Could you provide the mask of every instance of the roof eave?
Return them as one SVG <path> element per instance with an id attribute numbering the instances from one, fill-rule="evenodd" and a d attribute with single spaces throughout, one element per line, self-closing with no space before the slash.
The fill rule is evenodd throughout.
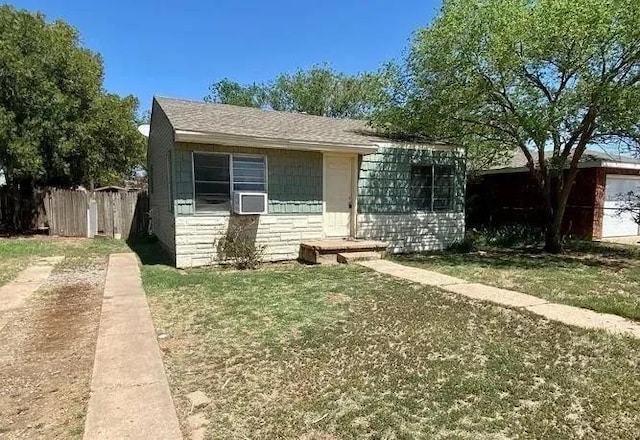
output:
<path id="1" fill-rule="evenodd" d="M 378 151 L 378 144 L 349 144 L 325 142 L 315 142 L 262 137 L 246 135 L 236 135 L 185 130 L 175 130 L 175 141 L 183 143 L 212 144 L 256 148 L 298 150 L 305 151 L 336 152 L 362 154 L 372 154 Z"/>
<path id="2" fill-rule="evenodd" d="M 583 162 L 578 165 L 578 169 L 597 168 L 613 168 L 635 170 L 640 170 L 640 163 L 601 161 L 596 160 L 596 161 Z M 501 168 L 482 171 L 480 174 L 504 174 L 524 172 L 529 171 L 529 167 L 523 166 L 521 167 L 515 167 Z"/>

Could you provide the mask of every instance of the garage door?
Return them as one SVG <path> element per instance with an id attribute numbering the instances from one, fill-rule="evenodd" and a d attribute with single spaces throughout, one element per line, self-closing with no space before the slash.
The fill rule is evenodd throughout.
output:
<path id="1" fill-rule="evenodd" d="M 606 181 L 604 210 L 603 221 L 603 237 L 633 236 L 640 235 L 640 230 L 639 226 L 635 221 L 631 213 L 620 213 L 620 209 L 623 204 L 620 200 L 620 197 L 632 192 L 640 195 L 640 178 L 630 178 L 626 176 L 608 175 Z"/>

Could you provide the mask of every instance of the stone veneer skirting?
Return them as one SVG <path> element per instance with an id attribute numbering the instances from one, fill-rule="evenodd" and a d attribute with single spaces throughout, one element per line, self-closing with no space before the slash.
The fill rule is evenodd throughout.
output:
<path id="1" fill-rule="evenodd" d="M 450 244 L 464 239 L 465 225 L 465 216 L 462 212 L 454 213 L 424 213 L 402 214 L 358 214 L 358 238 L 384 241 L 390 244 L 388 251 L 395 253 L 402 253 L 419 252 L 444 249 Z"/>
<path id="2" fill-rule="evenodd" d="M 304 240 L 315 240 L 323 238 L 323 216 L 319 214 L 304 215 L 297 214 L 293 215 L 273 215 L 251 216 L 257 222 L 248 228 L 250 233 L 255 239 L 256 244 L 266 246 L 264 260 L 273 261 L 296 260 L 299 255 L 300 242 Z M 229 230 L 230 222 L 240 222 L 249 220 L 249 216 L 231 216 L 227 215 L 207 216 L 198 216 L 178 216 L 175 221 L 176 234 L 175 239 L 175 251 L 176 267 L 182 268 L 211 265 L 217 263 L 216 252 L 216 242 L 225 236 Z"/>
<path id="3" fill-rule="evenodd" d="M 444 249 L 448 244 L 464 239 L 464 213 L 417 213 L 413 214 L 358 214 L 358 238 L 384 241 L 389 243 L 389 252 L 397 253 L 426 251 Z M 269 261 L 293 260 L 298 258 L 301 241 L 322 239 L 324 235 L 323 230 L 323 216 L 318 214 L 312 215 L 266 215 L 253 217 L 255 223 L 249 229 L 257 244 L 266 246 L 264 260 Z M 180 216 L 176 218 L 175 254 L 176 266 L 182 268 L 212 265 L 217 263 L 216 252 L 216 242 L 227 234 L 231 222 L 242 222 L 250 220 L 248 216 Z"/>

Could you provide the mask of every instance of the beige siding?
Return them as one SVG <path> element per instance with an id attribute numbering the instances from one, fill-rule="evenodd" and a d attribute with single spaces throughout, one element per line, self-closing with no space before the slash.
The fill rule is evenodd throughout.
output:
<path id="1" fill-rule="evenodd" d="M 150 200 L 150 207 L 151 225 L 153 232 L 167 250 L 175 256 L 175 219 L 171 208 L 173 201 L 170 201 L 171 193 L 169 189 L 170 176 L 169 172 L 170 168 L 167 161 L 168 152 L 172 150 L 174 146 L 173 129 L 165 114 L 154 99 L 151 120 L 151 126 L 148 147 L 148 170 L 151 175 Z"/>
<path id="2" fill-rule="evenodd" d="M 389 252 L 402 253 L 419 252 L 443 249 L 452 243 L 464 239 L 465 223 L 464 213 L 431 213 L 397 214 L 358 214 L 358 238 L 380 240 L 390 243 Z"/>
<path id="3" fill-rule="evenodd" d="M 265 261 L 275 261 L 292 260 L 298 258 L 300 241 L 321 239 L 323 235 L 323 218 L 321 214 L 310 214 L 308 215 L 268 215 L 256 216 L 257 222 L 250 227 L 252 236 L 257 244 L 266 246 L 264 257 Z M 216 243 L 228 233 L 229 222 L 247 221 L 249 216 L 230 216 L 226 215 L 210 216 L 179 216 L 176 220 L 176 266 L 181 268 L 210 265 L 218 263 L 216 256 Z"/>

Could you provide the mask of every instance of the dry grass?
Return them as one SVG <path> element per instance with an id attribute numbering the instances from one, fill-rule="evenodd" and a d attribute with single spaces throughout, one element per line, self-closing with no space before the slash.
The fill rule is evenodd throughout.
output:
<path id="1" fill-rule="evenodd" d="M 80 264 L 82 259 L 108 255 L 113 252 L 126 252 L 131 251 L 125 242 L 114 240 L 93 240 L 78 238 L 56 238 L 44 236 L 29 236 L 31 237 L 8 238 L 0 238 L 0 286 L 10 281 L 34 259 L 47 256 L 63 255 L 67 257 L 66 265 Z M 74 263 L 70 262 L 70 258 L 75 258 Z"/>
<path id="2" fill-rule="evenodd" d="M 160 265 L 143 267 L 144 285 L 150 297 L 156 329 L 169 336 L 161 342 L 172 391 L 183 423 L 191 409 L 183 396 L 200 389 L 214 400 L 205 413 L 210 420 L 206 438 L 295 438 L 316 439 L 371 438 L 633 438 L 640 430 L 640 382 L 637 377 L 640 360 L 640 341 L 570 328 L 511 310 L 467 301 L 440 291 L 394 280 L 356 267 L 289 267 L 248 272 L 227 272 L 214 269 L 179 271 Z"/>
<path id="3" fill-rule="evenodd" d="M 535 250 L 489 249 L 469 254 L 437 253 L 430 254 L 397 256 L 395 260 L 401 263 L 420 267 L 472 281 L 527 293 L 556 302 L 590 309 L 601 312 L 615 314 L 640 321 L 640 248 L 601 244 L 581 243 L 572 243 L 563 255 L 552 255 Z"/>

